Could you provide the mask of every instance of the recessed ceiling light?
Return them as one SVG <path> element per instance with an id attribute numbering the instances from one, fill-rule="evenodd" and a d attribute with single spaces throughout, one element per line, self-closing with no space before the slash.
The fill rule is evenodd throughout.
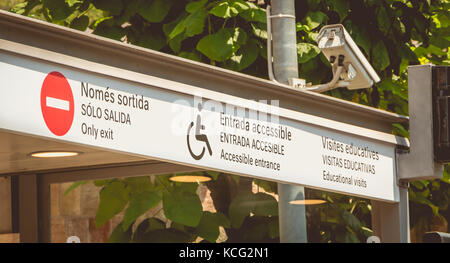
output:
<path id="1" fill-rule="evenodd" d="M 298 205 L 316 205 L 326 203 L 326 201 L 325 200 L 315 199 L 308 199 L 304 200 L 294 200 L 289 202 L 289 204 Z"/>
<path id="2" fill-rule="evenodd" d="M 80 154 L 80 152 L 68 151 L 43 151 L 39 152 L 35 152 L 30 154 L 30 156 L 38 158 L 50 158 L 67 157 L 71 157 L 76 156 Z"/>
<path id="3" fill-rule="evenodd" d="M 178 182 L 191 183 L 195 183 L 206 182 L 211 180 L 211 178 L 207 176 L 195 175 L 176 175 L 178 176 L 173 176 L 169 178 L 171 181 Z"/>

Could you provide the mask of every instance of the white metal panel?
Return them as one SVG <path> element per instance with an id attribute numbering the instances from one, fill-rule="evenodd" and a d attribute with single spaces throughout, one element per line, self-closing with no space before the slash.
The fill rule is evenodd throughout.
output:
<path id="1" fill-rule="evenodd" d="M 411 117 L 410 124 L 410 139 L 412 144 L 409 153 L 399 154 L 398 163 L 398 167 L 399 179 L 408 180 L 432 179 L 442 177 L 443 168 L 442 164 L 435 163 L 434 158 L 433 125 L 433 112 L 432 89 L 432 65 L 418 65 L 408 67 L 408 87 L 409 113 Z"/>
<path id="2" fill-rule="evenodd" d="M 204 168 L 284 182 L 387 201 L 398 201 L 398 190 L 395 180 L 395 150 L 397 139 L 391 135 L 275 107 L 256 102 L 219 94 L 183 84 L 137 74 L 127 75 L 131 81 L 50 63 L 1 52 L 0 59 L 0 128 L 6 130 L 104 149 Z M 66 77 L 72 89 L 75 105 L 75 116 L 71 129 L 63 136 L 55 136 L 49 131 L 42 117 L 40 101 L 41 86 L 47 74 L 56 70 Z M 210 155 L 207 145 L 197 137 L 193 126 L 189 138 L 186 133 L 192 122 L 196 127 L 199 116 L 205 128 L 202 132 L 207 136 L 211 149 Z M 227 118 L 243 122 L 245 128 L 230 128 L 225 123 Z M 97 91 L 113 93 L 114 100 L 95 97 Z M 203 157 L 196 160 L 188 151 L 188 139 L 193 153 L 198 154 L 204 151 Z M 199 112 L 195 95 L 202 96 L 203 110 Z M 138 105 L 124 105 L 125 97 L 132 100 L 139 99 Z M 233 161 L 233 154 L 238 160 L 241 155 L 253 160 L 249 162 Z M 275 112 L 270 121 L 265 118 L 267 112 Z M 135 81 L 134 77 L 145 79 L 146 83 Z M 238 112 L 229 112 L 226 107 L 230 107 Z M 244 119 L 238 113 L 247 112 Z M 284 136 L 274 136 L 274 132 L 281 135 L 284 131 Z M 90 106 L 94 113 L 87 113 Z M 248 139 L 249 145 L 242 145 Z M 144 107 L 146 100 L 149 108 Z M 232 141 L 226 143 L 226 137 Z"/>

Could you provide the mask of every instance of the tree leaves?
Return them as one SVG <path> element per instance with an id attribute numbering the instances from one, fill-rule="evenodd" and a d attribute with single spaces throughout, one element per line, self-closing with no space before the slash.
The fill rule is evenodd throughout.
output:
<path id="1" fill-rule="evenodd" d="M 133 242 L 140 243 L 186 243 L 192 241 L 192 235 L 189 234 L 179 229 L 175 228 L 166 228 L 165 223 L 159 219 L 155 218 L 149 218 L 140 223 L 133 236 Z"/>
<path id="2" fill-rule="evenodd" d="M 129 200 L 129 192 L 123 183 L 119 181 L 115 181 L 110 184 L 105 186 L 100 192 L 100 201 L 95 220 L 95 226 L 98 227 L 102 226 L 106 221 L 110 219 L 118 213 L 122 211 L 125 207 Z"/>
<path id="3" fill-rule="evenodd" d="M 298 43 L 297 46 L 298 59 L 298 63 L 302 64 L 317 56 L 319 53 L 320 55 L 320 49 L 315 45 L 307 43 Z"/>
<path id="4" fill-rule="evenodd" d="M 267 25 L 262 23 L 251 23 L 252 31 L 254 34 L 256 36 L 263 39 L 267 39 Z"/>
<path id="5" fill-rule="evenodd" d="M 205 20 L 207 16 L 206 10 L 200 5 L 202 3 L 192 2 L 198 4 L 188 9 L 193 13 L 184 16 L 178 17 L 176 20 L 164 25 L 163 28 L 165 34 L 168 38 L 169 42 L 174 41 L 172 49 L 178 53 L 179 49 L 178 47 L 182 41 L 186 38 L 192 37 L 199 34 L 203 32 L 204 28 Z"/>
<path id="6" fill-rule="evenodd" d="M 349 227 L 355 230 L 357 230 L 361 229 L 361 224 L 359 220 L 351 213 L 345 210 L 343 210 L 342 213 L 342 217 L 346 223 Z"/>
<path id="7" fill-rule="evenodd" d="M 241 0 L 236 0 L 231 2 L 229 1 L 223 0 L 216 5 L 208 12 L 218 17 L 225 18 L 225 19 L 237 16 L 240 12 L 247 10 L 249 10 L 249 7 L 247 3 Z"/>
<path id="8" fill-rule="evenodd" d="M 189 13 L 194 13 L 200 9 L 204 7 L 204 6 L 207 2 L 207 0 L 198 0 L 200 1 L 195 1 L 191 2 L 186 5 L 185 10 Z"/>
<path id="9" fill-rule="evenodd" d="M 277 219 L 273 220 L 272 219 L 268 225 L 268 231 L 269 237 L 273 239 L 278 237 L 279 235 L 279 223 Z"/>
<path id="10" fill-rule="evenodd" d="M 229 214 L 231 222 L 231 226 L 234 228 L 239 228 L 244 221 L 244 219 L 252 213 L 258 216 L 274 216 L 278 215 L 278 205 L 276 201 L 272 196 L 262 193 L 252 194 L 254 193 L 247 193 L 239 193 L 233 200 L 230 205 L 229 210 Z"/>
<path id="11" fill-rule="evenodd" d="M 232 7 L 233 7 L 240 13 L 250 9 L 250 3 L 243 0 L 233 0 Z"/>
<path id="12" fill-rule="evenodd" d="M 441 181 L 446 183 L 449 184 L 450 184 L 450 173 L 448 171 L 448 166 L 446 166 L 444 170 L 443 177 L 442 176 Z"/>
<path id="13" fill-rule="evenodd" d="M 125 35 L 126 33 L 124 29 L 118 26 L 111 26 L 104 24 L 99 24 L 99 26 L 94 30 L 94 34 L 120 41 Z"/>
<path id="14" fill-rule="evenodd" d="M 237 228 L 239 228 L 242 224 L 243 223 L 245 218 L 250 215 L 250 213 L 254 210 L 254 206 L 255 206 L 251 199 L 253 198 L 253 194 L 251 193 L 245 193 L 243 194 L 241 193 L 234 198 L 229 207 L 229 213 L 232 227 Z"/>
<path id="15" fill-rule="evenodd" d="M 40 4 L 40 1 L 38 0 L 28 0 L 30 1 L 21 2 L 12 7 L 11 10 L 12 12 L 23 15 L 28 15 L 32 9 Z"/>
<path id="16" fill-rule="evenodd" d="M 110 236 L 108 240 L 108 243 L 126 243 L 130 242 L 132 235 L 132 228 L 130 227 L 124 230 L 123 227 L 123 223 L 120 223 L 113 231 Z"/>
<path id="17" fill-rule="evenodd" d="M 167 15 L 170 9 L 174 3 L 174 0 L 161 0 L 145 1 L 141 0 L 139 7 L 138 12 L 141 16 L 150 22 L 154 23 L 158 23 L 162 21 Z"/>
<path id="18" fill-rule="evenodd" d="M 436 205 L 431 202 L 430 197 L 430 189 L 426 188 L 425 190 L 421 191 L 409 191 L 409 196 L 410 200 L 420 204 L 428 206 L 431 210 L 433 215 L 436 216 L 439 214 L 439 206 Z M 420 182 L 416 182 L 416 186 L 421 182 L 419 181 Z"/>
<path id="19" fill-rule="evenodd" d="M 311 12 L 308 12 L 305 18 L 305 24 L 308 26 L 309 30 L 315 29 L 328 20 L 328 16 L 324 13 L 320 11 L 313 12 L 309 11 Z"/>
<path id="20" fill-rule="evenodd" d="M 401 136 L 407 138 L 409 137 L 409 133 L 401 124 L 395 123 L 396 124 L 392 124 L 393 128 L 393 134 L 399 136 Z"/>
<path id="21" fill-rule="evenodd" d="M 126 210 L 123 220 L 122 224 L 124 230 L 128 229 L 131 224 L 140 216 L 142 215 L 150 209 L 154 207 L 161 201 L 161 197 L 157 193 L 153 192 L 142 192 L 131 197 L 129 206 Z"/>
<path id="22" fill-rule="evenodd" d="M 250 243 L 257 242 L 278 242 L 277 237 L 279 236 L 278 225 L 278 217 L 269 217 L 253 216 L 245 219 L 245 221 L 242 226 L 238 231 L 242 231 L 242 242 Z"/>
<path id="23" fill-rule="evenodd" d="M 327 4 L 331 6 L 333 11 L 337 12 L 340 18 L 341 23 L 346 17 L 347 17 L 349 9 L 349 1 L 345 0 L 327 0 Z"/>
<path id="24" fill-rule="evenodd" d="M 165 216 L 169 219 L 173 221 L 187 226 L 196 227 L 199 223 L 202 216 L 202 205 L 200 200 L 197 194 L 191 192 L 183 191 L 178 188 L 171 192 L 163 192 L 163 207 Z"/>
<path id="25" fill-rule="evenodd" d="M 78 182 L 74 182 L 69 188 L 68 187 L 64 193 L 64 196 L 68 195 L 69 193 L 80 186 L 85 184 L 89 182 L 87 181 L 76 181 Z"/>
<path id="26" fill-rule="evenodd" d="M 397 96 L 406 101 L 408 100 L 408 92 L 404 85 L 401 85 L 401 83 L 398 83 L 391 79 L 386 78 L 376 85 L 379 87 L 383 90 L 391 91 L 392 93 L 393 94 Z"/>
<path id="27" fill-rule="evenodd" d="M 206 17 L 207 17 L 206 10 L 202 8 L 201 8 L 187 16 L 183 23 L 185 27 L 186 31 L 185 36 L 187 37 L 191 37 L 199 34 L 203 32 L 204 28 L 204 25 Z"/>
<path id="28" fill-rule="evenodd" d="M 139 194 L 145 192 L 154 191 L 156 187 L 154 185 L 151 181 L 149 176 L 142 176 L 140 177 L 130 177 L 123 179 L 123 181 L 127 186 L 132 194 Z"/>
<path id="29" fill-rule="evenodd" d="M 257 59 L 259 50 L 258 45 L 256 41 L 252 39 L 250 39 L 247 43 L 239 48 L 225 64 L 227 68 L 232 69 L 230 70 L 240 71 L 248 67 Z"/>
<path id="30" fill-rule="evenodd" d="M 83 15 L 81 16 L 76 18 L 71 21 L 70 27 L 74 29 L 80 30 L 81 31 L 85 31 L 89 24 L 89 17 L 85 15 Z"/>
<path id="31" fill-rule="evenodd" d="M 116 40 L 121 40 L 126 34 L 126 30 L 123 28 L 119 26 L 114 24 L 112 17 L 107 17 L 97 21 L 94 25 L 95 27 L 94 34 L 109 38 Z"/>
<path id="32" fill-rule="evenodd" d="M 166 228 L 166 226 L 165 222 L 157 218 L 147 218 L 140 223 L 134 232 L 132 240 L 135 242 L 143 242 L 146 238 L 147 233 L 153 231 L 158 230 L 162 230 Z"/>
<path id="33" fill-rule="evenodd" d="M 313 58 L 302 64 L 301 63 L 300 71 L 299 73 L 300 77 L 304 78 L 313 83 L 321 83 L 323 80 L 327 75 L 327 72 L 329 75 L 329 71 L 319 71 L 316 69 L 320 67 L 321 60 L 321 56 L 317 56 Z"/>
<path id="34" fill-rule="evenodd" d="M 238 14 L 248 22 L 255 22 L 266 23 L 266 13 L 265 9 L 263 9 L 250 2 L 246 2 L 249 7 L 249 9 L 243 11 Z"/>
<path id="35" fill-rule="evenodd" d="M 249 41 L 248 45 L 243 46 L 240 51 L 241 45 L 247 44 L 247 33 L 241 28 L 238 27 L 233 29 L 229 28 L 223 28 L 214 34 L 206 36 L 199 41 L 197 45 L 197 50 L 201 52 L 210 59 L 219 62 L 223 62 L 231 58 L 231 60 L 225 63 L 226 67 L 241 70 L 247 67 L 256 60 L 258 53 L 258 47 L 255 41 Z"/>
<path id="36" fill-rule="evenodd" d="M 228 2 L 227 1 L 223 1 L 209 11 L 211 12 L 210 13 L 218 17 L 225 18 L 231 18 L 232 16 L 236 16 L 238 12 L 236 8 L 230 6 Z"/>
<path id="37" fill-rule="evenodd" d="M 217 180 L 217 179 L 220 174 L 220 172 L 212 171 L 206 171 L 207 174 L 212 177 L 213 180 Z"/>
<path id="38" fill-rule="evenodd" d="M 377 17 L 377 22 L 380 30 L 385 34 L 387 34 L 391 26 L 391 22 L 392 20 L 388 15 L 386 9 L 382 4 L 381 6 L 377 7 L 376 15 Z"/>
<path id="39" fill-rule="evenodd" d="M 47 9 L 48 14 L 54 22 L 55 21 L 60 21 L 66 19 L 73 11 L 65 1 L 57 0 L 43 0 L 42 3 L 43 3 L 43 7 Z"/>
<path id="40" fill-rule="evenodd" d="M 228 29 L 220 29 L 217 33 L 205 36 L 197 43 L 196 49 L 212 60 L 221 62 L 226 60 L 232 56 L 233 52 L 233 36 Z"/>
<path id="41" fill-rule="evenodd" d="M 222 226 L 229 227 L 229 221 L 226 217 L 226 216 L 219 212 L 217 213 L 213 213 L 206 211 L 205 211 L 198 226 L 197 226 L 196 230 L 199 236 L 212 243 L 216 241 L 219 235 L 219 226 Z"/>
<path id="42" fill-rule="evenodd" d="M 118 15 L 121 13 L 124 6 L 122 0 L 92 0 L 92 4 L 98 9 L 107 11 L 110 15 Z"/>
<path id="43" fill-rule="evenodd" d="M 233 39 L 233 51 L 235 51 L 239 49 L 241 45 L 245 44 L 247 41 L 247 34 L 242 28 L 238 27 L 237 27 L 233 29 L 226 29 L 230 31 L 230 34 L 234 35 L 233 36 L 232 41 Z"/>
<path id="44" fill-rule="evenodd" d="M 184 58 L 192 60 L 199 62 L 201 62 L 201 58 L 199 53 L 198 55 L 198 52 L 190 52 L 182 51 L 177 55 L 183 58 Z"/>
<path id="45" fill-rule="evenodd" d="M 253 199 L 255 204 L 253 212 L 256 216 L 268 217 L 273 216 L 277 216 L 278 214 L 278 204 L 276 200 L 273 196 L 263 193 L 258 193 L 254 195 L 254 199 Z"/>
<path id="46" fill-rule="evenodd" d="M 390 63 L 389 54 L 387 49 L 383 41 L 379 39 L 379 40 L 375 41 L 375 42 L 372 48 L 372 63 L 373 67 L 379 71 L 380 71 L 384 70 Z"/>
<path id="47" fill-rule="evenodd" d="M 162 28 L 165 35 L 169 41 L 171 40 L 183 32 L 186 27 L 183 21 L 185 21 L 184 20 L 186 16 L 180 16 L 175 20 L 166 24 L 164 24 Z"/>
<path id="48" fill-rule="evenodd" d="M 371 55 L 371 44 L 372 42 L 370 37 L 369 32 L 366 31 L 362 29 L 358 25 L 353 23 L 349 20 L 344 23 L 344 25 L 346 29 L 357 44 L 358 45 L 363 48 L 363 49 L 369 57 L 370 53 Z"/>

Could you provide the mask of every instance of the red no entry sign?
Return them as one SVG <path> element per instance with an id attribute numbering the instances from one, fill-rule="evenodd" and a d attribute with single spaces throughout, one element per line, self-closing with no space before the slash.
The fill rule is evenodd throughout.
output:
<path id="1" fill-rule="evenodd" d="M 54 71 L 47 75 L 43 83 L 41 91 L 41 109 L 44 120 L 49 130 L 54 134 L 58 136 L 63 136 L 68 132 L 72 124 L 74 116 L 74 101 L 71 88 L 66 78 L 61 73 Z"/>

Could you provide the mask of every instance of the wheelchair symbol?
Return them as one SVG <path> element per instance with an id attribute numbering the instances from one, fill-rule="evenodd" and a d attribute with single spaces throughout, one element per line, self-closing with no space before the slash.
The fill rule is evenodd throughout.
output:
<path id="1" fill-rule="evenodd" d="M 206 144 L 206 149 L 207 147 L 210 157 L 212 154 L 212 150 L 207 136 L 206 135 L 201 133 L 201 129 L 202 130 L 206 129 L 204 125 L 202 125 L 200 113 L 202 109 L 201 104 L 198 104 L 199 113 L 197 116 L 196 123 L 193 121 L 190 123 L 187 131 L 187 144 L 189 152 L 194 159 L 196 160 L 200 160 L 204 156 L 205 152 L 205 146 L 203 146 L 202 151 L 198 154 L 196 154 L 192 151 L 190 139 L 191 137 L 190 135 L 193 127 L 196 126 L 195 129 L 195 136 L 194 136 L 196 141 L 203 142 Z"/>

